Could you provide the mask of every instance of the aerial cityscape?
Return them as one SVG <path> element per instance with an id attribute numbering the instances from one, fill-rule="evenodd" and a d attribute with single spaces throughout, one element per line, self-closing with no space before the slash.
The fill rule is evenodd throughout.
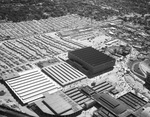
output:
<path id="1" fill-rule="evenodd" d="M 150 117 L 150 0 L 0 0 L 0 117 Z"/>

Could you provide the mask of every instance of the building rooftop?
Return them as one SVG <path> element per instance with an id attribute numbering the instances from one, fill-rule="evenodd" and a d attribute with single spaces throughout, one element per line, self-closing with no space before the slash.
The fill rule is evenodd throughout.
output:
<path id="1" fill-rule="evenodd" d="M 75 56 L 79 58 L 83 61 L 84 61 L 88 64 L 94 67 L 95 66 L 108 62 L 112 60 L 112 58 L 97 50 L 91 47 L 86 47 L 88 48 L 79 49 L 72 52 L 71 53 L 75 55 Z"/>

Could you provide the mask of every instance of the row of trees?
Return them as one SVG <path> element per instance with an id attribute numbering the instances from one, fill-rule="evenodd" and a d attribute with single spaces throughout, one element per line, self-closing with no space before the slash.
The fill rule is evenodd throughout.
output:
<path id="1" fill-rule="evenodd" d="M 128 13 L 134 11 L 138 11 L 137 9 L 143 13 L 145 13 L 148 11 L 147 10 L 144 5 L 147 3 L 147 0 L 129 0 L 131 1 L 124 0 L 0 0 L 0 19 L 5 20 L 17 22 L 21 21 L 30 20 L 36 19 L 37 20 L 44 18 L 53 17 L 57 17 L 65 15 L 69 13 L 72 14 L 78 14 L 81 16 L 88 17 L 92 18 L 96 20 L 103 20 L 115 15 L 120 15 Z M 118 10 L 119 11 L 116 11 L 112 9 L 105 8 L 105 9 L 100 6 L 102 5 L 106 5 Z M 93 1 L 94 4 L 90 4 L 92 3 L 89 1 Z"/>
<path id="2" fill-rule="evenodd" d="M 142 14 L 145 13 L 150 12 L 150 6 L 149 8 L 150 2 L 149 0 L 83 0 L 81 1 L 83 1 L 90 4 L 91 2 L 92 1 L 93 4 L 97 6 L 100 6 L 104 5 L 109 6 L 115 9 L 119 10 L 119 12 L 123 13 L 121 14 L 125 13 L 128 13 L 133 12 Z"/>
<path id="3" fill-rule="evenodd" d="M 32 4 L 35 3 L 42 2 L 44 0 L 0 0 L 1 5 L 2 4 L 6 4 L 19 3 L 25 4 L 28 3 Z"/>
<path id="4" fill-rule="evenodd" d="M 99 7 L 85 3 L 79 2 L 81 1 L 69 2 L 62 2 L 50 1 L 47 1 L 43 2 L 38 2 L 34 4 L 30 4 L 28 3 L 24 4 L 18 3 L 20 4 L 4 4 L 0 6 L 0 18 L 3 19 L 12 21 L 17 22 L 26 20 L 30 20 L 34 19 L 38 20 L 44 18 L 53 17 L 57 17 L 65 15 L 69 13 L 72 14 L 78 14 L 82 16 L 89 17 L 93 18 L 97 20 L 101 20 L 104 19 L 110 15 L 114 15 L 113 14 L 117 15 L 117 12 L 115 12 L 112 10 L 102 9 Z"/>

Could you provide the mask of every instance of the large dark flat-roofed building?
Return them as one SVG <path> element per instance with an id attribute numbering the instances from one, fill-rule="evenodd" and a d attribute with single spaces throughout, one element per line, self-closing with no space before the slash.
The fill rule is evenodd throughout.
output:
<path id="1" fill-rule="evenodd" d="M 70 63 L 75 67 L 87 75 L 88 75 L 88 77 L 94 76 L 94 75 L 103 73 L 107 71 L 112 70 L 115 63 L 115 59 L 91 47 L 86 47 L 88 48 L 85 48 L 69 52 L 68 56 L 69 58 L 69 63 Z"/>

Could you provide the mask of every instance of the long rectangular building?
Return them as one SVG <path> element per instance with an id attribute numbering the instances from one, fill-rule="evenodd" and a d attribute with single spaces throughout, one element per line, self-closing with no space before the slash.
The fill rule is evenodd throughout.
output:
<path id="1" fill-rule="evenodd" d="M 45 73 L 61 85 L 64 86 L 68 85 L 83 79 L 86 78 L 86 75 L 85 75 L 76 69 L 72 67 L 72 66 L 65 62 L 59 62 L 59 63 L 43 68 L 43 72 Z"/>

